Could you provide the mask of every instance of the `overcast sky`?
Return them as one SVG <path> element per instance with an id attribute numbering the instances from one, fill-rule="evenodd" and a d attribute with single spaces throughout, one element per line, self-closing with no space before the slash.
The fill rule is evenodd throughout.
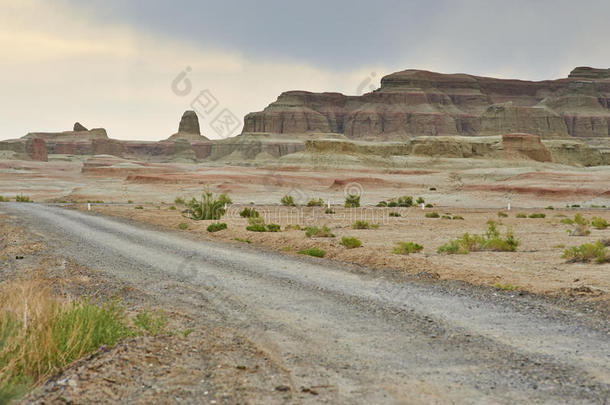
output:
<path id="1" fill-rule="evenodd" d="M 411 67 L 443 72 L 538 80 L 565 77 L 574 66 L 610 67 L 610 41 L 608 37 L 609 0 L 572 1 L 554 0 L 505 1 L 485 0 L 324 1 L 138 0 L 0 0 L 0 110 L 0 139 L 17 138 L 31 131 L 68 130 L 76 120 L 88 127 L 105 127 L 112 138 L 161 140 L 176 132 L 180 115 L 206 89 L 205 103 L 199 105 L 202 132 L 211 138 L 219 137 L 208 124 L 222 111 L 229 111 L 241 121 L 247 112 L 261 110 L 285 90 L 334 91 L 352 94 L 378 87 L 381 76 Z M 173 80 L 183 71 L 191 89 L 184 80 Z M 213 111 L 205 113 L 203 104 Z"/>

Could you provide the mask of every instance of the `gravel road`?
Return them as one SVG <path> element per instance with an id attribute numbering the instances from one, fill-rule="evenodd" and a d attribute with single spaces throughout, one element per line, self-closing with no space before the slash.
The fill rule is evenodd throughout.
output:
<path id="1" fill-rule="evenodd" d="M 608 403 L 610 385 L 609 338 L 606 322 L 589 322 L 582 313 L 554 306 L 539 298 L 506 293 L 483 293 L 480 288 L 447 288 L 433 283 L 413 282 L 399 284 L 348 271 L 348 266 L 316 259 L 295 258 L 258 250 L 246 245 L 225 245 L 193 240 L 177 232 L 163 232 L 150 227 L 88 213 L 37 204 L 8 203 L 0 205 L 0 210 L 23 219 L 31 230 L 45 237 L 58 252 L 111 275 L 150 294 L 164 306 L 181 305 L 190 307 L 197 316 L 238 329 L 291 373 L 293 391 L 314 392 L 303 399 L 303 403 L 472 403 L 479 404 L 550 403 Z"/>

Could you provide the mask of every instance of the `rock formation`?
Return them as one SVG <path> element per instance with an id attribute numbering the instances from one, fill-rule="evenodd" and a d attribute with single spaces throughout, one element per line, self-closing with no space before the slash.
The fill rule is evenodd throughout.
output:
<path id="1" fill-rule="evenodd" d="M 490 78 L 461 74 L 443 74 L 418 70 L 406 70 L 383 77 L 379 89 L 361 96 L 348 96 L 337 93 L 312 93 L 304 91 L 291 91 L 283 93 L 263 111 L 248 114 L 244 120 L 244 133 L 305 134 L 315 132 L 338 133 L 353 139 L 388 140 L 416 136 L 461 135 L 465 136 L 484 135 L 500 135 L 516 132 L 531 133 L 545 138 L 594 137 L 610 137 L 610 69 L 575 68 L 567 79 L 536 82 Z"/>
<path id="2" fill-rule="evenodd" d="M 76 132 L 88 131 L 88 129 L 78 122 L 76 122 L 73 127 L 73 131 Z"/>
<path id="3" fill-rule="evenodd" d="M 199 135 L 201 134 L 199 124 L 198 117 L 195 111 L 187 110 L 183 114 L 179 124 L 178 132 L 190 133 Z"/>

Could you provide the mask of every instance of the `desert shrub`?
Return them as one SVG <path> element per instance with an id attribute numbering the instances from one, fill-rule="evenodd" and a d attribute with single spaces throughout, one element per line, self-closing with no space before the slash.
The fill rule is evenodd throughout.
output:
<path id="1" fill-rule="evenodd" d="M 170 210 L 176 210 L 176 207 L 173 205 L 168 208 Z"/>
<path id="2" fill-rule="evenodd" d="M 268 230 L 267 229 L 262 218 L 258 217 L 250 217 L 248 221 L 250 223 L 249 224 L 246 228 L 246 230 L 254 232 L 265 232 Z"/>
<path id="3" fill-rule="evenodd" d="M 299 251 L 298 253 L 315 257 L 323 258 L 324 257 L 326 253 L 323 249 L 315 248 L 307 248 L 309 249 L 304 249 Z"/>
<path id="4" fill-rule="evenodd" d="M 582 207 L 578 204 L 574 204 L 570 206 L 573 208 L 578 208 Z"/>
<path id="5" fill-rule="evenodd" d="M 401 196 L 403 197 L 399 197 L 397 201 L 398 202 L 398 206 L 403 207 L 409 207 L 413 206 L 413 197 L 411 196 Z"/>
<path id="6" fill-rule="evenodd" d="M 429 203 L 425 205 L 425 208 L 433 208 L 433 204 Z"/>
<path id="7" fill-rule="evenodd" d="M 8 202 L 11 200 L 8 197 L 0 196 L 0 202 Z"/>
<path id="8" fill-rule="evenodd" d="M 296 206 L 295 202 L 294 201 L 294 197 L 290 195 L 286 195 L 281 198 L 281 204 L 285 206 Z"/>
<path id="9" fill-rule="evenodd" d="M 416 204 L 420 205 L 425 203 L 425 201 L 423 197 L 418 197 L 416 201 Z"/>
<path id="10" fill-rule="evenodd" d="M 527 215 L 523 213 L 518 213 L 516 216 L 516 218 L 527 218 Z"/>
<path id="11" fill-rule="evenodd" d="M 456 216 L 458 215 L 452 217 L 454 218 L 451 219 L 456 220 L 463 220 L 465 219 L 461 216 Z"/>
<path id="12" fill-rule="evenodd" d="M 575 215 L 573 222 L 573 229 L 569 231 L 571 236 L 586 236 L 590 234 L 589 225 L 590 227 L 590 221 L 584 217 L 581 213 Z"/>
<path id="13" fill-rule="evenodd" d="M 423 246 L 413 242 L 398 242 L 396 246 L 393 250 L 392 253 L 397 254 L 408 255 L 408 254 L 420 252 L 422 249 L 423 251 Z"/>
<path id="14" fill-rule="evenodd" d="M 565 218 L 561 219 L 560 223 L 569 225 L 573 225 L 574 224 L 574 220 L 570 218 Z"/>
<path id="15" fill-rule="evenodd" d="M 318 206 L 320 207 L 324 206 L 324 200 L 321 198 L 317 199 L 311 199 L 307 204 L 308 207 L 313 207 Z"/>
<path id="16" fill-rule="evenodd" d="M 508 214 L 507 214 L 503 212 L 498 212 L 497 215 L 500 218 L 504 218 L 508 217 Z"/>
<path id="17" fill-rule="evenodd" d="M 141 205 L 137 205 L 139 206 L 135 206 L 134 209 L 142 210 L 145 208 Z"/>
<path id="18" fill-rule="evenodd" d="M 401 214 L 397 212 L 390 212 L 389 215 L 391 217 L 401 217 Z"/>
<path id="19" fill-rule="evenodd" d="M 295 224 L 291 225 L 287 225 L 285 226 L 285 230 L 300 230 L 302 229 L 300 225 L 298 224 Z"/>
<path id="20" fill-rule="evenodd" d="M 591 220 L 591 224 L 594 228 L 599 229 L 606 229 L 610 224 L 604 219 L 605 218 L 593 216 Z"/>
<path id="21" fill-rule="evenodd" d="M 514 291 L 518 289 L 518 287 L 513 285 L 509 283 L 495 283 L 494 286 L 495 288 L 507 291 Z"/>
<path id="22" fill-rule="evenodd" d="M 427 218 L 440 218 L 440 215 L 436 212 L 429 212 L 431 213 L 426 213 L 425 216 Z"/>
<path id="23" fill-rule="evenodd" d="M 259 212 L 255 209 L 246 207 L 240 212 L 240 216 L 244 218 L 256 218 L 260 216 Z"/>
<path id="24" fill-rule="evenodd" d="M 429 190 L 432 191 L 436 191 L 437 190 L 436 187 L 430 187 Z"/>
<path id="25" fill-rule="evenodd" d="M 183 230 L 189 229 L 188 228 L 188 224 L 183 222 L 183 223 L 178 224 L 178 229 Z"/>
<path id="26" fill-rule="evenodd" d="M 335 236 L 326 225 L 321 228 L 315 227 L 307 227 L 306 229 L 306 233 L 305 233 L 307 237 L 333 237 Z"/>
<path id="27" fill-rule="evenodd" d="M 214 197 L 213 193 L 206 189 L 202 194 L 200 201 L 194 198 L 186 204 L 189 210 L 190 218 L 196 220 L 218 220 L 224 215 L 226 211 L 224 207 L 228 197 L 222 197 L 222 194 L 216 198 Z"/>
<path id="28" fill-rule="evenodd" d="M 533 213 L 529 215 L 529 218 L 535 219 L 540 218 L 545 218 L 546 216 L 546 214 L 542 213 Z"/>
<path id="29" fill-rule="evenodd" d="M 360 207 L 360 196 L 355 194 L 350 194 L 346 197 L 344 205 L 347 208 L 353 208 Z"/>
<path id="30" fill-rule="evenodd" d="M 21 194 L 15 197 L 16 202 L 20 202 L 27 203 L 33 202 L 33 200 L 28 196 Z"/>
<path id="31" fill-rule="evenodd" d="M 177 196 L 174 201 L 175 204 L 178 205 L 185 205 L 186 203 L 184 198 L 182 197 Z"/>
<path id="32" fill-rule="evenodd" d="M 252 242 L 252 241 L 248 239 L 245 239 L 237 237 L 234 239 L 239 242 L 251 244 Z"/>
<path id="33" fill-rule="evenodd" d="M 451 220 L 452 218 L 452 216 L 448 215 L 443 215 L 442 214 L 441 219 L 447 219 Z"/>
<path id="34" fill-rule="evenodd" d="M 222 204 L 231 205 L 232 203 L 232 199 L 225 193 L 221 193 L 218 197 L 218 202 Z"/>
<path id="35" fill-rule="evenodd" d="M 216 223 L 212 223 L 207 227 L 207 231 L 210 232 L 217 232 L 228 228 L 226 223 L 214 222 Z"/>
<path id="36" fill-rule="evenodd" d="M 610 262 L 610 257 L 608 250 L 603 241 L 599 241 L 595 243 L 586 243 L 579 246 L 575 246 L 565 250 L 562 256 L 565 259 L 569 262 L 589 262 L 595 259 L 596 263 L 603 263 Z"/>
<path id="37" fill-rule="evenodd" d="M 398 203 L 395 201 L 390 201 L 387 203 L 387 207 L 392 207 L 390 208 L 398 207 Z"/>
<path id="38" fill-rule="evenodd" d="M 331 208 L 327 208 L 325 211 L 325 214 L 335 214 L 335 211 L 332 209 Z"/>
<path id="39" fill-rule="evenodd" d="M 278 224 L 271 223 L 266 225 L 266 228 L 268 232 L 279 232 L 281 228 L 282 227 Z"/>
<path id="40" fill-rule="evenodd" d="M 515 237 L 511 229 L 508 229 L 503 237 L 497 227 L 498 224 L 494 221 L 488 221 L 488 227 L 484 235 L 471 235 L 467 232 L 459 238 L 453 240 L 439 247 L 437 252 L 443 254 L 466 254 L 472 251 L 515 251 L 520 242 Z"/>
<path id="41" fill-rule="evenodd" d="M 362 242 L 358 239 L 354 237 L 351 237 L 343 236 L 341 242 L 339 243 L 349 249 L 356 248 L 362 246 Z"/>
<path id="42" fill-rule="evenodd" d="M 369 229 L 371 228 L 371 224 L 369 222 L 360 220 L 356 220 L 352 225 L 352 228 L 355 229 Z"/>
<path id="43" fill-rule="evenodd" d="M 387 207 L 388 205 L 389 204 L 385 201 L 379 201 L 381 202 L 377 203 L 376 207 Z"/>
<path id="44" fill-rule="evenodd" d="M 552 206 L 548 206 L 544 209 L 550 210 L 554 210 L 554 207 Z"/>

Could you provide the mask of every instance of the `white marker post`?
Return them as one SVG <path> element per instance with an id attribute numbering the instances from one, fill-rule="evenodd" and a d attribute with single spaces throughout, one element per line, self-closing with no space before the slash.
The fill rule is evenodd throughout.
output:
<path id="1" fill-rule="evenodd" d="M 509 199 L 508 201 L 507 210 L 510 211 L 511 209 L 511 200 Z"/>
<path id="2" fill-rule="evenodd" d="M 92 210 L 91 209 L 91 205 L 89 202 L 87 205 L 88 211 Z"/>
<path id="3" fill-rule="evenodd" d="M 421 203 L 421 209 L 424 210 L 425 208 L 425 204 L 423 203 Z"/>

